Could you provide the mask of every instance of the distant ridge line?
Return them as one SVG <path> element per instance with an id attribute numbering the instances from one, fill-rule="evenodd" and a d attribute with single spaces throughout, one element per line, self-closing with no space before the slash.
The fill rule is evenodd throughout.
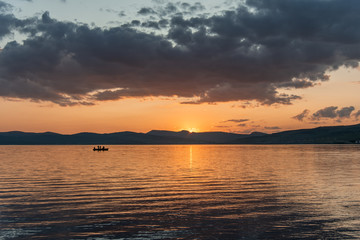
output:
<path id="1" fill-rule="evenodd" d="M 184 130 L 178 132 L 165 130 L 152 130 L 146 133 L 140 133 L 128 131 L 109 133 L 101 133 L 83 132 L 72 134 L 63 134 L 52 132 L 46 132 L 40 133 L 16 131 L 0 132 L 0 145 L 87 145 L 146 144 L 350 144 L 360 142 L 360 124 L 354 125 L 327 126 L 305 129 L 290 130 L 269 134 L 259 132 L 255 132 L 250 134 L 242 134 L 223 132 L 191 132 Z"/>

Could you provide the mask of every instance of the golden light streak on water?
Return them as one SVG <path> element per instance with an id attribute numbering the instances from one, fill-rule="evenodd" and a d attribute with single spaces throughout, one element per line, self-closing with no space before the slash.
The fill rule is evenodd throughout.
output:
<path id="1" fill-rule="evenodd" d="M 360 153 L 358 145 L 281 145 L 267 146 L 215 145 L 129 146 L 110 146 L 109 152 L 92 152 L 92 146 L 0 146 L 0 239 L 186 239 L 360 239 Z"/>

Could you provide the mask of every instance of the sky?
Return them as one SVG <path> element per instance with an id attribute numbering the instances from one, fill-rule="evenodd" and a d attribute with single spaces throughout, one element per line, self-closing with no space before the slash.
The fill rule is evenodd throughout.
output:
<path id="1" fill-rule="evenodd" d="M 155 129 L 177 131 L 181 130 L 198 131 L 221 131 L 239 133 L 263 132 L 270 133 L 294 129 L 324 126 L 358 124 L 360 116 L 360 63 L 360 0 L 243 0 L 209 1 L 123 0 L 0 0 L 0 132 L 11 131 L 42 132 L 49 131 L 61 133 L 94 132 L 102 133 L 125 131 L 145 132 Z"/>

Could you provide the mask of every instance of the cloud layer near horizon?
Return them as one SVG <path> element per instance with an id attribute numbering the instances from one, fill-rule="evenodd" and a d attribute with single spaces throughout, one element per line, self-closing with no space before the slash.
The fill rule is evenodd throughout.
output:
<path id="1" fill-rule="evenodd" d="M 297 120 L 300 121 L 311 121 L 315 124 L 320 123 L 319 121 L 332 119 L 338 121 L 336 122 L 340 122 L 344 119 L 348 118 L 353 117 L 357 120 L 360 114 L 360 110 L 354 114 L 352 114 L 355 109 L 355 107 L 351 106 L 347 107 L 343 107 L 340 110 L 338 106 L 330 106 L 318 110 L 310 116 L 309 117 L 310 110 L 306 109 L 301 113 L 297 115 L 292 117 L 292 118 Z"/>
<path id="2" fill-rule="evenodd" d="M 206 7 L 199 5 L 169 5 L 161 10 L 161 15 L 151 8 L 138 9 L 141 15 L 157 15 L 148 20 L 139 21 L 105 29 L 72 22 L 65 22 L 54 19 L 46 12 L 40 18 L 18 19 L 8 11 L 10 6 L 0 1 L 0 39 L 16 31 L 26 35 L 26 39 L 21 43 L 14 41 L 7 43 L 0 53 L 0 96 L 4 97 L 48 101 L 61 105 L 92 104 L 97 101 L 113 100 L 131 97 L 166 96 L 176 96 L 190 99 L 184 103 L 209 103 L 246 100 L 254 100 L 264 104 L 282 103 L 289 104 L 300 96 L 281 93 L 281 89 L 305 88 L 313 86 L 318 82 L 328 80 L 327 71 L 336 69 L 342 66 L 357 67 L 360 56 L 360 2 L 356 0 L 295 0 L 291 1 L 271 0 L 250 0 L 236 9 L 215 14 L 199 15 L 193 13 Z M 151 27 L 159 30 L 150 32 Z"/>

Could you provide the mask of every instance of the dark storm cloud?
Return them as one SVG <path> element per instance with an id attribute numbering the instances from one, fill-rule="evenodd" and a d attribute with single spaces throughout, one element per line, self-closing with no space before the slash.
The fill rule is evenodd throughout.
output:
<path id="1" fill-rule="evenodd" d="M 204 9 L 199 5 L 180 3 L 168 3 L 161 10 L 153 9 L 162 20 L 156 21 L 152 20 L 134 21 L 119 27 L 105 28 L 92 27 L 76 23 L 59 21 L 50 17 L 48 13 L 43 14 L 41 18 L 20 20 L 5 12 L 0 12 L 0 38 L 15 31 L 19 31 L 27 36 L 23 43 L 9 42 L 0 53 L 0 96 L 6 97 L 50 101 L 61 105 L 88 104 L 94 101 L 120 99 L 128 97 L 173 96 L 188 98 L 184 103 L 196 104 L 235 101 L 256 101 L 262 104 L 290 104 L 300 96 L 281 93 L 282 89 L 307 88 L 329 79 L 325 72 L 337 69 L 341 66 L 357 67 L 360 56 L 360 0 L 296 0 L 292 1 L 274 0 L 247 0 L 245 6 L 214 15 L 185 15 L 193 6 L 197 12 Z M 336 117 L 344 118 L 351 109 L 335 111 Z M 320 118 L 333 113 L 331 108 L 314 116 Z M 161 29 L 160 33 L 149 33 L 148 29 Z M 139 15 L 151 10 L 140 9 Z"/>
<path id="2" fill-rule="evenodd" d="M 70 105 L 71 101 L 82 102 L 85 95 L 90 92 L 99 89 L 117 87 L 117 82 L 121 82 L 122 87 L 137 85 L 140 79 L 152 70 L 147 65 L 148 61 L 157 64 L 155 60 L 166 54 L 171 58 L 172 49 L 170 43 L 156 36 L 139 32 L 129 28 L 114 28 L 107 30 L 96 28 L 91 29 L 86 26 L 77 26 L 76 24 L 59 22 L 51 19 L 46 12 L 37 23 L 26 27 L 22 31 L 31 35 L 22 45 L 12 41 L 6 45 L 0 55 L 0 81 L 5 88 L 0 89 L 1 96 L 49 100 L 64 105 Z M 149 95 L 155 94 L 147 88 L 153 84 L 161 84 L 161 82 L 153 82 L 149 81 L 148 86 L 144 86 L 144 90 L 132 87 L 126 91 L 126 97 L 131 92 L 142 92 Z M 44 33 L 39 36 L 39 32 Z"/>
<path id="3" fill-rule="evenodd" d="M 152 95 L 146 92 L 146 90 L 142 90 L 140 89 L 136 90 L 128 89 L 123 89 L 119 90 L 115 90 L 115 91 L 108 90 L 96 93 L 93 96 L 95 100 L 105 101 L 110 100 L 116 100 L 129 97 L 134 97 L 153 96 L 161 96 L 159 95 Z"/>
<path id="4" fill-rule="evenodd" d="M 291 118 L 301 121 L 305 121 L 304 120 L 308 115 L 310 112 L 308 109 L 305 109 L 303 112 Z"/>
<path id="5" fill-rule="evenodd" d="M 16 21 L 15 17 L 13 15 L 5 13 L 8 11 L 13 7 L 11 5 L 4 2 L 0 1 L 0 40 L 6 35 L 11 33 L 11 29 L 14 25 Z"/>
<path id="6" fill-rule="evenodd" d="M 9 13 L 9 12 L 12 8 L 13 7 L 9 4 L 0 1 L 0 40 L 7 35 L 8 35 L 12 34 L 14 29 L 19 28 L 25 27 L 25 26 L 34 22 L 34 19 L 29 19 L 21 20 L 16 18 L 13 14 Z"/>
<path id="7" fill-rule="evenodd" d="M 0 15 L 0 39 L 1 39 L 5 36 L 11 33 L 11 29 L 14 24 L 14 21 L 13 16 L 9 15 Z"/>
<path id="8" fill-rule="evenodd" d="M 297 89 L 301 88 L 305 88 L 312 87 L 316 84 L 315 83 L 309 80 L 301 80 L 297 79 L 289 82 L 284 82 L 277 85 L 277 87 L 282 88 L 290 89 L 293 88 Z"/>

